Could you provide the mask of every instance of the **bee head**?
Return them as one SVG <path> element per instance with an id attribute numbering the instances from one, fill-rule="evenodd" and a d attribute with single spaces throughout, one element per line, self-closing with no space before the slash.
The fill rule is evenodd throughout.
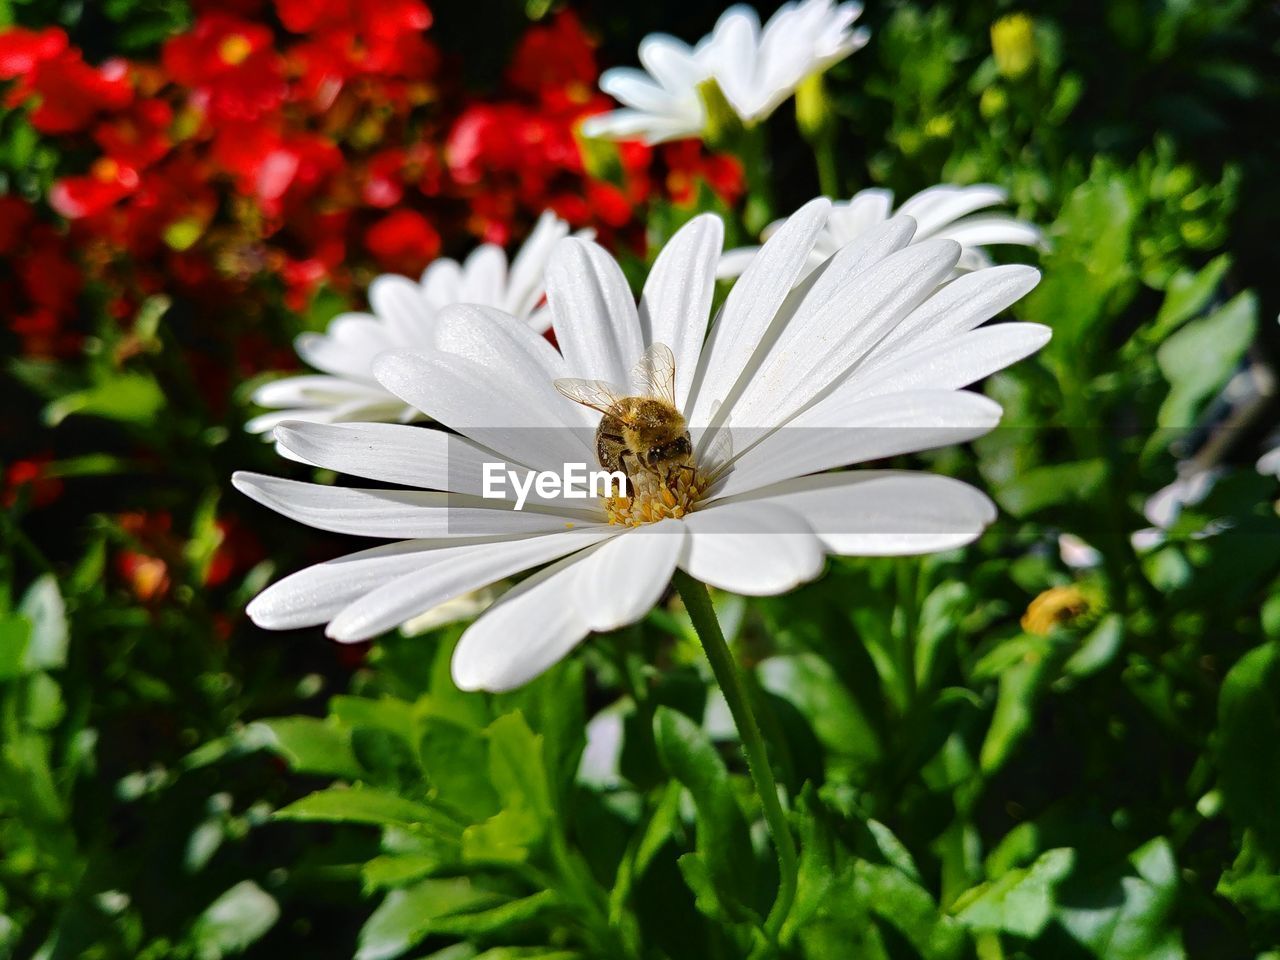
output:
<path id="1" fill-rule="evenodd" d="M 687 458 L 692 452 L 692 446 L 688 434 L 684 433 L 665 443 L 651 448 L 648 452 L 648 458 L 651 463 L 657 463 Z"/>

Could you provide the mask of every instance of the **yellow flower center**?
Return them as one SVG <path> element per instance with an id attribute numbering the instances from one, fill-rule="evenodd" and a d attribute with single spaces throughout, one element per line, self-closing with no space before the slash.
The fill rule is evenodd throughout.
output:
<path id="1" fill-rule="evenodd" d="M 120 164 L 111 157 L 100 157 L 93 164 L 90 171 L 93 178 L 101 183 L 114 183 L 120 175 Z"/>
<path id="2" fill-rule="evenodd" d="M 221 41 L 218 48 L 218 53 L 223 62 L 231 66 L 238 66 L 246 60 L 253 50 L 250 40 L 242 34 L 231 34 Z"/>
<path id="3" fill-rule="evenodd" d="M 612 496 L 605 498 L 604 505 L 610 523 L 633 527 L 670 518 L 680 519 L 694 509 L 703 492 L 702 478 L 690 470 L 674 470 L 666 480 L 656 474 L 643 473 L 628 483 L 630 496 Z"/>

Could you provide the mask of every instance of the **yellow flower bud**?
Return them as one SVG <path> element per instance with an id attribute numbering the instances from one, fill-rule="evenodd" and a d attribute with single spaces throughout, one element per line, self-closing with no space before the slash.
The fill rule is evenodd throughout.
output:
<path id="1" fill-rule="evenodd" d="M 993 54 L 999 72 L 1008 79 L 1018 79 L 1029 71 L 1036 59 L 1036 46 L 1033 19 L 1027 13 L 1016 13 L 1003 16 L 991 25 L 990 31 Z"/>

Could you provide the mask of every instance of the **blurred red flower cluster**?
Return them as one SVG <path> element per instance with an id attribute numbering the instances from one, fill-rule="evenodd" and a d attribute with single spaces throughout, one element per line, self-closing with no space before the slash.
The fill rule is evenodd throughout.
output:
<path id="1" fill-rule="evenodd" d="M 449 61 L 429 39 L 433 13 L 419 0 L 242 0 L 232 4 L 198 4 L 194 25 L 165 41 L 156 58 L 88 64 L 60 29 L 0 32 L 0 81 L 8 81 L 6 103 L 29 110 L 29 123 L 75 165 L 48 191 L 47 204 L 70 225 L 62 232 L 23 201 L 0 196 L 0 257 L 12 266 L 0 278 L 0 293 L 17 306 L 8 319 L 29 354 L 55 356 L 76 348 L 75 337 L 65 332 L 85 280 L 102 285 L 112 314 L 128 317 L 143 298 L 158 291 L 187 298 L 204 312 L 229 308 L 251 316 L 276 293 L 286 308 L 300 311 L 323 284 L 345 293 L 380 271 L 415 273 L 443 250 L 462 253 L 477 240 L 510 243 L 546 207 L 576 226 L 593 225 L 606 242 L 643 242 L 634 209 L 656 195 L 687 203 L 701 179 L 733 203 L 743 188 L 736 160 L 709 157 L 693 142 L 652 151 L 635 143 L 612 147 L 609 164 L 588 164 L 575 130 L 580 118 L 611 106 L 596 90 L 595 44 L 570 12 L 528 28 L 513 52 L 500 92 L 482 100 L 462 93 Z"/>

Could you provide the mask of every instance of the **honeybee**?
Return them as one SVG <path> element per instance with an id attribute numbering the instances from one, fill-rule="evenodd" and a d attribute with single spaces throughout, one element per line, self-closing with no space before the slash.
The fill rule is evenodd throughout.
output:
<path id="1" fill-rule="evenodd" d="M 654 343 L 645 353 L 632 370 L 634 395 L 603 381 L 558 378 L 553 385 L 565 397 L 603 414 L 595 435 L 595 444 L 598 462 L 607 471 L 620 471 L 627 477 L 629 495 L 657 493 L 665 500 L 671 501 L 671 491 L 692 485 L 696 478 L 691 438 L 685 419 L 675 405 L 675 363 L 671 350 L 664 344 Z"/>

